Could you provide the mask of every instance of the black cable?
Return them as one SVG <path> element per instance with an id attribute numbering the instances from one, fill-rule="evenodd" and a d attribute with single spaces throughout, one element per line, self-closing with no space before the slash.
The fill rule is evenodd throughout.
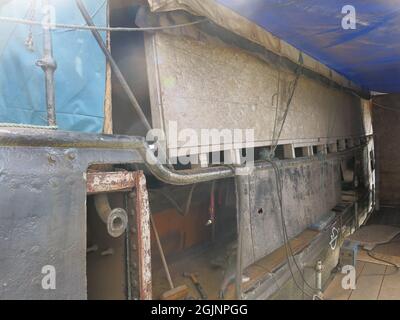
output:
<path id="1" fill-rule="evenodd" d="M 294 96 L 294 94 L 298 84 L 298 81 L 303 71 L 303 69 L 302 58 L 300 61 L 301 63 L 296 72 L 296 76 L 289 86 L 289 87 L 293 87 L 290 94 L 289 98 L 286 104 L 286 108 L 283 117 L 282 123 L 279 130 L 278 134 L 275 140 L 273 140 L 271 147 L 270 160 L 274 157 L 275 153 L 284 125 L 286 121 L 289 110 Z M 276 110 L 275 119 L 273 137 L 274 138 L 275 136 L 275 132 L 277 120 L 277 112 Z M 280 92 L 278 92 L 278 100 L 279 102 L 279 98 Z M 277 108 L 279 107 L 279 103 L 278 101 Z M 279 78 L 278 81 L 280 81 Z"/>
<path id="2" fill-rule="evenodd" d="M 303 273 L 298 265 L 293 252 L 287 232 L 286 223 L 283 211 L 283 200 L 282 194 L 283 184 L 280 173 L 279 169 L 273 159 L 275 152 L 277 146 L 291 105 L 297 85 L 303 69 L 303 65 L 301 64 L 298 69 L 296 73 L 296 77 L 290 86 L 292 87 L 291 93 L 287 102 L 285 111 L 283 116 L 283 120 L 276 139 L 273 144 L 271 148 L 270 158 L 266 160 L 271 164 L 274 170 L 276 179 L 277 192 L 279 203 L 282 228 L 288 266 L 292 277 L 294 282 L 299 289 L 306 295 L 310 297 L 314 296 L 308 293 L 297 283 L 290 261 L 290 257 L 292 257 L 294 263 L 302 279 L 303 283 L 307 285 L 313 292 L 318 290 L 307 283 Z M 276 124 L 277 120 L 275 117 L 274 132 L 273 136 L 275 137 Z M 279 107 L 279 103 L 277 107 Z"/>
<path id="3" fill-rule="evenodd" d="M 368 276 L 375 275 L 383 275 L 381 276 L 389 275 L 393 275 L 397 273 L 400 269 L 400 267 L 396 264 L 384 259 L 380 258 L 377 257 L 372 254 L 372 251 L 367 251 L 367 255 L 373 259 L 379 261 L 383 262 L 392 266 L 395 267 L 395 271 L 390 274 L 385 274 L 387 273 L 381 274 L 371 274 Z"/>
<path id="4" fill-rule="evenodd" d="M 286 226 L 286 223 L 283 211 L 283 205 L 282 192 L 283 186 L 279 169 L 276 164 L 273 160 L 267 160 L 272 166 L 274 170 L 276 179 L 277 193 L 278 197 L 282 228 L 285 248 L 286 252 L 287 263 L 292 277 L 295 284 L 301 292 L 302 291 L 306 296 L 313 297 L 313 295 L 308 293 L 305 289 L 298 284 L 294 274 L 290 260 L 291 257 L 302 279 L 303 283 L 307 285 L 312 291 L 317 291 L 317 289 L 308 284 L 304 276 L 304 275 L 296 261 L 293 251 L 290 244 Z"/>
<path id="5" fill-rule="evenodd" d="M 184 217 L 187 216 L 190 210 L 191 205 L 192 201 L 193 193 L 197 184 L 193 184 L 188 194 L 188 196 L 186 202 L 185 207 L 183 210 L 181 207 L 175 200 L 172 196 L 162 189 L 151 189 L 148 191 L 158 193 L 164 196 L 175 208 L 178 212 L 180 214 Z"/>

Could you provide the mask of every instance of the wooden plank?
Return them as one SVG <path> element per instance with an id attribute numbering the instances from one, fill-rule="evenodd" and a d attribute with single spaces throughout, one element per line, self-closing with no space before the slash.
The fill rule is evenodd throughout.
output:
<path id="1" fill-rule="evenodd" d="M 261 267 L 269 272 L 274 272 L 286 262 L 286 249 L 284 245 L 270 254 L 256 262 L 255 264 Z M 290 240 L 289 242 L 294 254 L 296 254 L 300 252 L 310 244 L 312 240 L 316 237 L 319 232 L 314 230 L 307 229 L 296 237 Z"/>
<path id="2" fill-rule="evenodd" d="M 286 263 L 287 259 L 285 246 L 281 246 L 281 247 L 274 251 L 270 254 L 254 263 L 245 270 L 245 274 L 250 277 L 250 280 L 243 284 L 243 291 L 249 290 L 253 286 L 258 282 L 264 278 L 267 274 L 275 271 Z M 305 249 L 320 232 L 313 230 L 307 229 L 294 238 L 289 241 L 289 242 L 294 254 L 295 255 Z M 235 291 L 234 284 L 231 284 L 228 288 L 225 295 L 226 299 L 234 299 L 235 295 Z"/>

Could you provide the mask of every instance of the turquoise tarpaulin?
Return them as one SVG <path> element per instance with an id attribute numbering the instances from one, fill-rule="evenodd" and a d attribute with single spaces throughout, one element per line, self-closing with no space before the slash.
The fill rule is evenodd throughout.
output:
<path id="1" fill-rule="evenodd" d="M 55 73 L 56 105 L 57 124 L 60 130 L 65 130 L 91 132 L 101 132 L 103 124 L 103 107 L 105 91 L 105 67 L 106 61 L 104 56 L 90 31 L 84 31 L 55 29 L 52 31 L 54 56 L 57 63 L 57 69 Z M 41 68 L 34 64 L 42 57 L 42 26 L 32 26 L 10 23 L 0 22 L 0 122 L 26 124 L 47 125 L 44 78 L 44 74 Z M 0 0 L 0 16 L 13 17 L 39 21 L 43 19 L 42 5 L 40 0 Z M 62 23 L 84 25 L 85 23 L 74 1 L 49 1 L 54 8 L 56 23 Z M 106 1 L 86 0 L 84 2 L 96 25 L 102 26 L 106 25 Z M 25 43 L 32 33 L 33 45 L 32 51 Z"/>

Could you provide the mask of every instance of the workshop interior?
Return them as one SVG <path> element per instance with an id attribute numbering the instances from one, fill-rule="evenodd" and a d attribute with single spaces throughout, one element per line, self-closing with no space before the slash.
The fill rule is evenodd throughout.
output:
<path id="1" fill-rule="evenodd" d="M 400 300 L 400 125 L 400 13 L 398 0 L 302 1 L 276 0 L 28 0 L 0 0 L 0 300 L 9 300 L 331 300 Z"/>

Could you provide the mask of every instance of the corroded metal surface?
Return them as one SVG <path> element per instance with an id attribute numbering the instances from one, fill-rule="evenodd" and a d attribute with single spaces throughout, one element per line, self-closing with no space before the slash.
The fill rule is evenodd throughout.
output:
<path id="1" fill-rule="evenodd" d="M 135 184 L 135 173 L 126 171 L 120 171 L 116 172 L 87 172 L 87 193 L 92 194 L 106 192 L 127 191 L 133 188 Z"/>
<path id="2" fill-rule="evenodd" d="M 0 128 L 0 146 L 9 147 L 36 147 L 59 148 L 68 148 L 69 152 L 68 157 L 73 158 L 77 155 L 73 149 L 87 149 L 99 153 L 99 160 L 92 159 L 92 163 L 103 163 L 101 159 L 101 149 L 122 150 L 132 156 L 126 163 L 139 162 L 144 162 L 149 170 L 159 179 L 170 184 L 182 185 L 221 179 L 233 176 L 233 172 L 232 168 L 225 166 L 176 171 L 166 166 L 155 156 L 153 151 L 143 137 L 115 135 L 104 135 L 56 131 L 50 133 L 46 130 L 6 129 Z M 116 159 L 114 163 L 119 163 Z"/>
<path id="3" fill-rule="evenodd" d="M 139 269 L 139 285 L 140 299 L 145 300 L 150 300 L 152 297 L 152 289 L 151 258 L 151 249 L 150 226 L 150 212 L 147 188 L 146 187 L 146 180 L 143 172 L 140 171 L 136 173 L 136 182 L 135 186 L 136 190 L 136 212 L 137 234 L 137 245 Z"/>
<path id="4" fill-rule="evenodd" d="M 128 211 L 130 211 L 129 220 L 130 231 L 129 238 L 130 240 L 129 245 L 130 257 L 129 261 L 130 277 L 131 282 L 129 287 L 133 289 L 133 297 L 138 299 L 149 300 L 152 298 L 151 254 L 150 223 L 150 214 L 148 194 L 146 186 L 146 179 L 142 171 L 134 172 L 121 171 L 117 172 L 89 172 L 87 176 L 87 193 L 93 193 L 123 191 L 131 191 L 128 196 L 129 200 Z"/>
<path id="5" fill-rule="evenodd" d="M 294 75 L 264 62 L 257 57 L 237 48 L 223 44 L 222 42 L 200 34 L 197 40 L 187 37 L 181 37 L 158 32 L 146 38 L 149 72 L 153 127 L 163 129 L 167 137 L 167 146 L 172 155 L 177 152 L 177 147 L 203 147 L 205 143 L 194 139 L 189 141 L 184 140 L 175 142 L 175 127 L 179 131 L 190 128 L 201 138 L 201 129 L 254 129 L 256 146 L 268 146 L 273 142 L 274 120 L 277 111 L 279 126 L 281 124 L 293 83 Z M 359 98 L 351 94 L 333 88 L 301 76 L 298 83 L 280 139 L 280 143 L 316 143 L 342 137 L 362 136 L 371 132 L 364 132 L 363 113 L 364 109 Z M 212 141 L 208 144 L 213 146 L 213 150 L 230 149 L 228 145 L 220 146 L 221 141 Z"/>
<path id="6" fill-rule="evenodd" d="M 108 149 L 105 144 L 116 139 L 99 135 L 90 135 L 75 133 L 49 132 L 45 131 L 39 134 L 33 130 L 21 130 L 27 133 L 22 135 L 20 130 L 0 129 L 0 253 L 0 299 L 87 299 L 86 270 L 86 172 L 89 164 L 134 163 L 141 162 L 140 156 L 132 149 L 126 149 L 119 143 Z M 54 266 L 56 273 L 56 290 L 42 288 L 42 268 L 49 265 Z M 100 143 L 103 148 L 90 148 L 91 143 Z M 38 143 L 49 141 L 48 145 Z"/>
<path id="7" fill-rule="evenodd" d="M 293 237 L 310 225 L 318 221 L 332 209 L 340 200 L 340 158 L 335 157 L 321 161 L 317 159 L 309 160 L 290 165 L 286 163 L 279 164 L 283 185 L 283 209 L 286 221 L 286 226 L 289 238 Z M 242 257 L 243 268 L 275 250 L 283 244 L 281 220 L 276 185 L 276 177 L 274 171 L 268 167 L 263 168 L 257 168 L 251 173 L 246 194 L 248 203 L 247 210 L 243 211 L 241 219 L 245 226 L 243 230 Z"/>

